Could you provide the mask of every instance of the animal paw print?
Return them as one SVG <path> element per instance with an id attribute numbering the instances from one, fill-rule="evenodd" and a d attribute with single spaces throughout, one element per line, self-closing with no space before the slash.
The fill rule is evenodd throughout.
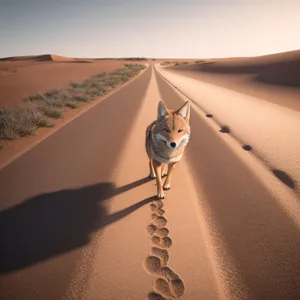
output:
<path id="1" fill-rule="evenodd" d="M 184 293 L 185 288 L 183 282 L 177 274 L 172 271 L 169 267 L 162 265 L 160 258 L 153 254 L 148 256 L 144 264 L 146 271 L 157 277 L 153 284 L 153 289 L 155 290 L 155 294 L 160 296 L 158 296 L 156 299 L 161 299 L 158 297 L 166 297 L 164 299 L 180 298 Z M 152 292 L 147 296 L 151 295 L 154 300 L 154 292 Z M 150 297 L 147 298 L 151 299 Z"/>
<path id="2" fill-rule="evenodd" d="M 166 250 L 172 246 L 172 241 L 169 236 L 169 229 L 165 227 L 167 224 L 167 220 L 164 216 L 165 212 L 163 209 L 163 201 L 156 201 L 150 204 L 152 223 L 147 226 L 146 231 L 149 236 L 151 236 L 152 247 L 149 255 L 144 263 L 144 267 L 147 272 L 157 277 L 153 284 L 153 291 L 148 294 L 148 300 L 159 300 L 179 298 L 184 294 L 185 288 L 182 280 L 176 273 L 169 268 L 169 252 Z"/>

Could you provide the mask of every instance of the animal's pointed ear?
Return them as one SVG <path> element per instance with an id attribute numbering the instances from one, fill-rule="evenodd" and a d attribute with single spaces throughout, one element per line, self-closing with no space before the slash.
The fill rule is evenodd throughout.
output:
<path id="1" fill-rule="evenodd" d="M 178 109 L 177 114 L 181 116 L 186 120 L 188 121 L 190 117 L 190 105 L 189 101 L 186 101 L 184 105 L 182 107 Z"/>
<path id="2" fill-rule="evenodd" d="M 164 117 L 169 114 L 169 112 L 167 108 L 162 101 L 159 101 L 158 105 L 157 112 L 158 113 L 157 118 L 160 119 Z"/>

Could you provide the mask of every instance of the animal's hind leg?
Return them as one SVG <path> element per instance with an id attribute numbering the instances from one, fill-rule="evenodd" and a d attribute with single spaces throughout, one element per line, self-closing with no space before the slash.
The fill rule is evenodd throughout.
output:
<path id="1" fill-rule="evenodd" d="M 154 170 L 153 163 L 152 159 L 149 159 L 149 169 L 150 171 L 148 177 L 151 178 L 156 178 L 156 175 Z"/>

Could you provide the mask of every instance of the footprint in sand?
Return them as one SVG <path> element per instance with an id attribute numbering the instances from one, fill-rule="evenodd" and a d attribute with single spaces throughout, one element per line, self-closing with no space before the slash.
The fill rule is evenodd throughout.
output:
<path id="1" fill-rule="evenodd" d="M 146 231 L 149 235 L 153 235 L 154 233 L 159 236 L 162 237 L 167 237 L 169 233 L 169 230 L 165 227 L 157 228 L 159 227 L 153 224 L 151 224 L 147 226 Z"/>
<path id="2" fill-rule="evenodd" d="M 175 273 L 168 267 L 164 267 L 162 266 L 160 258 L 153 255 L 148 256 L 144 264 L 144 268 L 150 273 L 158 278 L 154 282 L 153 288 L 161 295 L 168 298 L 173 297 L 177 298 L 181 297 L 184 293 L 185 288 L 183 283 L 179 276 Z"/>
<path id="3" fill-rule="evenodd" d="M 169 255 L 167 250 L 155 247 L 152 247 L 151 251 L 151 255 L 153 255 L 159 258 L 160 259 L 161 265 L 162 265 L 166 266 L 169 260 Z"/>
<path id="4" fill-rule="evenodd" d="M 157 293 L 153 292 L 151 292 L 150 294 L 149 292 L 148 299 L 151 300 L 164 300 L 167 298 L 165 298 L 161 295 Z"/>
<path id="5" fill-rule="evenodd" d="M 153 244 L 157 245 L 155 246 L 160 246 L 164 248 L 170 248 L 172 244 L 172 240 L 168 237 L 164 237 L 162 238 L 156 235 L 153 235 L 151 239 Z"/>
<path id="6" fill-rule="evenodd" d="M 157 208 L 155 204 L 150 204 L 150 207 L 152 211 L 154 214 L 162 216 L 165 212 L 162 208 Z"/>
<path id="7" fill-rule="evenodd" d="M 151 236 L 151 241 L 153 245 L 151 249 L 150 254 L 147 258 L 144 264 L 144 267 L 147 272 L 157 277 L 153 284 L 154 291 L 149 293 L 148 298 L 150 300 L 158 300 L 180 298 L 184 293 L 185 288 L 183 283 L 179 276 L 168 267 L 169 255 L 167 249 L 171 247 L 172 241 L 169 236 L 169 230 L 165 227 L 167 224 L 167 219 L 163 216 L 165 212 L 162 208 L 164 206 L 162 201 L 156 201 L 150 204 L 150 208 L 152 212 L 151 216 L 153 221 L 147 226 L 146 230 L 147 234 Z"/>
<path id="8" fill-rule="evenodd" d="M 154 213 L 150 216 L 152 216 L 153 222 L 153 223 L 159 227 L 163 227 L 167 225 L 167 220 L 162 216 L 158 216 L 158 215 Z"/>

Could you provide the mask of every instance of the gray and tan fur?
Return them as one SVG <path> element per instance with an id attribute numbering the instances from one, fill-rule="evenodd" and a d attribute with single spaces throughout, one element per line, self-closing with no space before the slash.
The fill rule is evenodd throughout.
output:
<path id="1" fill-rule="evenodd" d="M 149 160 L 150 178 L 156 178 L 157 186 L 157 195 L 159 199 L 165 198 L 164 191 L 162 190 L 169 190 L 171 185 L 171 179 L 172 173 L 177 162 L 182 158 L 185 148 L 189 141 L 191 131 L 189 126 L 190 110 L 190 105 L 188 101 L 177 110 L 169 109 L 160 101 L 158 104 L 157 113 L 157 120 L 153 121 L 147 128 L 146 133 L 146 143 L 145 141 L 146 150 Z M 168 166 L 167 178 L 162 186 L 163 167 L 165 167 Z"/>

